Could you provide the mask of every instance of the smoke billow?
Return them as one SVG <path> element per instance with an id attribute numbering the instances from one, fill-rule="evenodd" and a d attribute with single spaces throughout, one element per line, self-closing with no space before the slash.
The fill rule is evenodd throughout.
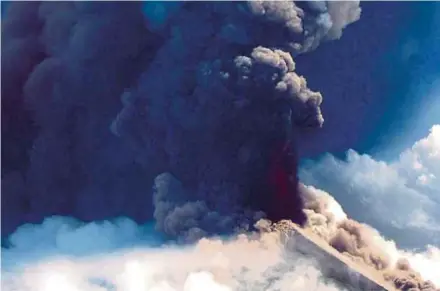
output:
<path id="1" fill-rule="evenodd" d="M 72 215 L 85 221 L 127 215 L 138 221 L 144 221 L 152 216 L 150 190 L 155 177 L 162 173 L 173 176 L 167 181 L 181 185 L 178 193 L 170 193 L 161 186 L 156 187 L 154 211 L 160 229 L 174 237 L 179 234 L 216 233 L 241 225 L 251 226 L 262 210 L 272 220 L 289 218 L 301 224 L 305 221 L 301 200 L 297 193 L 295 127 L 320 127 L 323 122 L 320 107 L 322 96 L 308 88 L 306 80 L 295 72 L 294 56 L 314 49 L 323 41 L 339 38 L 343 28 L 360 18 L 359 2 L 335 2 L 297 3 L 293 1 L 253 2 L 192 2 L 171 6 L 169 14 L 165 5 L 160 18 L 142 11 L 149 8 L 138 3 L 113 2 L 93 3 L 11 3 L 2 22 L 2 109 L 2 189 L 4 204 L 10 205 L 2 213 L 2 233 L 7 234 L 24 222 L 37 222 L 49 215 Z"/>
<path id="2" fill-rule="evenodd" d="M 270 220 L 288 218 L 301 224 L 306 220 L 302 210 L 302 201 L 297 192 L 295 144 L 295 127 L 320 127 L 323 122 L 320 107 L 322 96 L 308 88 L 304 78 L 296 74 L 292 56 L 316 48 L 320 41 L 337 37 L 335 33 L 360 15 L 358 3 L 346 10 L 352 12 L 332 15 L 330 5 L 308 5 L 303 9 L 294 2 L 286 2 L 210 3 L 183 5 L 171 20 L 174 29 L 146 71 L 140 76 L 137 87 L 131 88 L 124 96 L 124 106 L 113 125 L 113 131 L 136 147 L 142 161 L 147 165 L 162 165 L 173 178 L 169 178 L 170 183 L 179 184 L 179 193 L 168 193 L 156 187 L 161 194 L 155 196 L 155 212 L 159 227 L 170 234 L 181 233 L 184 227 L 181 221 L 186 221 L 187 231 L 219 233 L 228 225 L 253 225 L 256 211 L 263 211 Z M 184 202 L 177 197 L 183 193 L 187 196 Z M 197 229 L 199 221 L 204 222 L 203 230 Z M 173 225 L 180 229 L 172 230 Z"/>
<path id="3" fill-rule="evenodd" d="M 155 136 L 147 136 L 160 148 L 165 148 L 170 170 L 187 187 L 184 201 L 176 199 L 175 203 L 187 203 L 179 209 L 186 208 L 190 211 L 200 212 L 202 207 L 213 210 L 221 216 L 240 212 L 239 207 L 246 206 L 255 207 L 249 210 L 264 210 L 269 215 L 288 215 L 291 210 L 292 218 L 300 222 L 301 200 L 288 201 L 290 195 L 293 200 L 296 185 L 288 185 L 290 192 L 284 195 L 284 203 L 289 202 L 289 209 L 280 214 L 281 209 L 275 205 L 273 209 L 261 209 L 264 203 L 256 201 L 268 195 L 252 184 L 254 180 L 264 181 L 270 175 L 271 167 L 270 163 L 273 155 L 283 154 L 282 146 L 289 142 L 287 134 L 291 131 L 290 119 L 299 119 L 303 122 L 311 125 L 320 124 L 322 120 L 318 106 L 321 102 L 321 95 L 311 91 L 306 87 L 305 80 L 294 73 L 294 64 L 290 55 L 285 52 L 256 47 L 249 56 L 239 56 L 223 62 L 219 60 L 202 68 L 210 73 L 202 72 L 202 78 L 193 95 L 186 98 L 177 95 L 174 102 L 181 105 L 179 110 L 174 111 L 172 107 L 165 107 L 164 112 L 157 117 L 170 116 L 160 125 L 154 119 L 144 123 L 155 131 L 164 131 L 164 140 L 158 141 Z M 167 199 L 172 201 L 176 195 L 182 195 L 183 190 L 179 190 L 180 194 L 158 188 L 162 195 L 156 195 L 156 212 L 164 212 L 159 209 L 161 200 Z M 295 169 L 295 157 L 291 157 L 291 163 L 279 170 L 291 171 Z M 201 203 L 196 203 L 191 211 L 191 197 Z M 284 112 L 290 106 L 299 113 L 295 115 L 291 110 Z M 203 96 L 209 96 L 215 100 L 206 102 Z M 163 101 L 151 101 L 150 106 Z M 276 139 L 275 148 L 270 139 Z M 269 190 L 265 184 L 259 186 Z M 161 111 L 160 107 L 152 112 Z M 282 163 L 281 157 L 276 163 Z M 148 128 L 144 128 L 145 132 L 149 132 Z M 287 147 L 284 151 L 289 154 Z M 161 219 L 156 217 L 160 224 Z"/>

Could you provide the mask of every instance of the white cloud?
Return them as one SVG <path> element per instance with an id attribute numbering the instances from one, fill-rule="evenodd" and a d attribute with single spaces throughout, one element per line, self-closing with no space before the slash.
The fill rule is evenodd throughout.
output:
<path id="1" fill-rule="evenodd" d="M 259 236 L 250 235 L 239 235 L 227 240 L 203 239 L 195 245 L 186 247 L 168 246 L 155 247 L 138 245 L 149 237 L 151 242 L 157 239 L 150 228 L 139 226 L 133 228 L 134 223 L 125 219 L 112 223 L 97 223 L 85 224 L 61 218 L 49 218 L 41 225 L 29 225 L 21 227 L 11 238 L 14 245 L 11 249 L 2 249 L 2 291 L 49 291 L 62 289 L 68 291 L 112 291 L 116 290 L 133 291 L 198 291 L 205 290 L 220 291 L 243 290 L 268 290 L 273 291 L 308 290 L 331 291 L 342 290 L 329 282 L 323 282 L 323 276 L 315 262 L 292 250 L 285 247 L 276 233 L 264 233 Z"/>
<path id="2" fill-rule="evenodd" d="M 370 224 L 386 236 L 395 240 L 399 245 L 410 248 L 423 247 L 428 244 L 440 245 L 440 125 L 435 125 L 427 137 L 417 142 L 410 148 L 403 152 L 396 161 L 390 162 L 378 161 L 367 155 L 362 155 L 352 150 L 348 151 L 346 160 L 340 160 L 330 155 L 317 162 L 308 161 L 300 170 L 300 178 L 305 183 L 325 190 L 332 194 L 350 216 L 357 220 Z"/>

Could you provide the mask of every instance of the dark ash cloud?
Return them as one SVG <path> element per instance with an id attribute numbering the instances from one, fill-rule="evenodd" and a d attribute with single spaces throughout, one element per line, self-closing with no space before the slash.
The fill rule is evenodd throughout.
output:
<path id="1" fill-rule="evenodd" d="M 190 2 L 172 8 L 159 26 L 144 17 L 141 3 L 106 2 L 100 3 L 12 3 L 2 23 L 2 73 L 6 77 L 2 91 L 5 113 L 2 121 L 3 143 L 2 188 L 4 203 L 10 205 L 3 213 L 3 232 L 7 233 L 25 221 L 39 221 L 45 216 L 58 214 L 72 215 L 84 220 L 102 219 L 125 214 L 139 221 L 152 217 L 151 187 L 155 176 L 167 172 L 179 183 L 186 198 L 186 205 L 163 189 L 155 202 L 159 227 L 172 236 L 199 228 L 201 233 L 222 231 L 236 224 L 253 224 L 254 212 L 263 211 L 271 219 L 290 218 L 300 223 L 305 221 L 301 199 L 297 194 L 296 155 L 296 127 L 316 128 L 323 124 L 320 108 L 322 96 L 308 87 L 305 78 L 296 73 L 294 57 L 316 48 L 320 42 L 337 38 L 344 27 L 356 20 L 360 14 L 359 4 L 325 3 L 314 5 L 290 1 L 278 2 L 257 2 L 210 3 Z M 174 210 L 161 209 L 167 202 L 174 206 Z M 184 217 L 187 227 L 177 222 Z"/>

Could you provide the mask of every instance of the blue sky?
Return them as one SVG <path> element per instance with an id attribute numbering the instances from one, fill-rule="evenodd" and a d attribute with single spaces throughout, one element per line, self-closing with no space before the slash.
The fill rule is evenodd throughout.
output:
<path id="1" fill-rule="evenodd" d="M 381 119 L 364 144 L 360 146 L 360 150 L 364 149 L 368 152 L 379 155 L 385 158 L 393 156 L 419 139 L 426 136 L 433 124 L 440 123 L 440 65 L 440 2 L 426 2 L 420 3 L 412 2 L 414 17 L 403 26 L 397 37 L 398 41 L 384 56 L 382 64 L 379 64 L 384 73 L 381 77 L 390 85 L 384 96 L 388 99 L 387 112 Z"/>

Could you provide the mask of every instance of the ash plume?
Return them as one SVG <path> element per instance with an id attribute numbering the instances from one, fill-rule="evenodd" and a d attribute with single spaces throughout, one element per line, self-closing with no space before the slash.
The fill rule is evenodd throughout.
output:
<path id="1" fill-rule="evenodd" d="M 347 4 L 343 2 L 297 3 L 293 1 L 254 1 L 250 2 L 210 3 L 192 2 L 174 6 L 160 27 L 143 15 L 141 3 L 112 2 L 88 3 L 11 3 L 2 22 L 2 73 L 5 77 L 2 88 L 2 132 L 6 134 L 2 140 L 2 184 L 3 202 L 10 206 L 3 212 L 2 233 L 9 233 L 18 225 L 26 221 L 36 222 L 49 215 L 71 215 L 87 221 L 125 214 L 141 222 L 152 217 L 150 188 L 156 175 L 167 172 L 182 185 L 182 193 L 187 196 L 184 204 L 162 188 L 154 198 L 159 227 L 172 236 L 182 233 L 215 233 L 236 225 L 252 225 L 261 210 L 271 219 L 291 218 L 299 223 L 305 222 L 301 200 L 297 193 L 295 142 L 295 127 L 321 127 L 323 120 L 319 107 L 322 101 L 321 95 L 309 89 L 305 79 L 296 73 L 293 57 L 316 48 L 320 42 L 338 38 L 345 27 L 359 18 L 360 10 L 358 1 Z M 181 217 L 188 221 L 187 228 L 177 223 Z M 197 221 L 205 221 L 209 227 L 200 228 Z M 174 209 L 160 209 L 164 205 L 173 205 Z"/>
<path id="2" fill-rule="evenodd" d="M 190 229 L 196 229 L 197 222 L 207 219 L 218 223 L 206 223 L 211 228 L 208 232 L 216 233 L 229 224 L 252 225 L 255 211 L 263 211 L 269 219 L 276 221 L 286 217 L 301 224 L 305 221 L 301 199 L 297 193 L 295 127 L 320 127 L 324 121 L 319 107 L 323 96 L 307 88 L 306 79 L 296 74 L 293 56 L 316 48 L 321 40 L 335 38 L 330 29 L 338 31 L 356 19 L 350 16 L 332 15 L 326 3 L 318 8 L 310 4 L 303 9 L 291 1 L 277 2 L 254 1 L 247 3 L 211 3 L 183 5 L 171 21 L 177 29 L 160 49 L 150 66 L 140 77 L 138 85 L 124 95 L 125 105 L 113 124 L 114 133 L 132 142 L 145 164 L 164 165 L 175 184 L 180 183 L 187 201 L 176 200 L 176 193 L 163 194 L 165 190 L 156 190 L 162 194 L 155 196 L 156 217 L 159 228 L 171 234 L 177 233 L 169 225 L 183 226 L 180 221 L 192 221 Z M 191 212 L 200 219 L 187 219 Z M 356 4 L 356 14 L 361 12 Z M 177 207 L 177 213 L 170 205 Z"/>
<path id="3" fill-rule="evenodd" d="M 282 165 L 280 169 L 278 164 L 270 165 L 270 161 L 282 164 L 283 152 L 292 155 L 286 146 L 292 126 L 290 122 L 298 119 L 310 126 L 319 125 L 322 119 L 318 108 L 322 98 L 320 94 L 310 91 L 306 86 L 305 80 L 294 73 L 294 64 L 290 55 L 281 51 L 273 51 L 266 48 L 258 47 L 248 56 L 239 56 L 223 62 L 215 61 L 217 68 L 210 64 L 209 73 L 205 75 L 194 90 L 194 95 L 183 98 L 178 95 L 172 103 L 182 104 L 183 109 L 173 113 L 173 108 L 166 107 L 164 112 L 157 116 L 170 116 L 154 129 L 155 120 L 148 120 L 145 124 L 153 127 L 153 131 L 164 131 L 164 140 L 149 140 L 147 146 L 153 143 L 160 148 L 165 148 L 171 173 L 180 178 L 183 185 L 187 185 L 185 201 L 174 201 L 187 204 L 183 207 L 191 211 L 200 212 L 202 207 L 217 212 L 213 215 L 227 216 L 232 213 L 239 214 L 243 206 L 254 207 L 254 211 L 263 210 L 269 215 L 292 215 L 291 218 L 301 223 L 301 201 L 293 196 L 296 185 L 286 184 L 286 193 L 282 193 L 279 203 L 289 203 L 284 210 L 277 205 L 273 205 L 274 209 L 261 209 L 263 205 L 271 200 L 265 200 L 264 191 L 257 192 L 258 187 L 265 187 L 265 191 L 270 191 L 268 183 L 275 183 L 279 181 L 264 180 L 268 176 L 296 169 L 296 157 L 291 157 L 291 164 Z M 162 198 L 158 198 L 155 204 L 156 212 L 164 212 L 158 208 L 161 199 L 173 200 L 176 194 L 169 192 Z M 208 96 L 216 101 L 198 103 L 204 96 Z M 253 180 L 261 180 L 267 183 L 253 186 Z M 191 198 L 201 203 L 193 204 L 194 209 L 190 210 Z M 157 101 L 152 101 L 147 109 L 151 109 Z M 275 139 L 275 149 L 270 139 Z M 296 174 L 292 173 L 292 179 L 296 179 Z M 183 217 L 175 216 L 178 221 Z M 159 224 L 161 219 L 156 215 Z M 147 138 L 157 138 L 151 135 Z M 289 107 L 294 108 L 296 114 Z"/>

